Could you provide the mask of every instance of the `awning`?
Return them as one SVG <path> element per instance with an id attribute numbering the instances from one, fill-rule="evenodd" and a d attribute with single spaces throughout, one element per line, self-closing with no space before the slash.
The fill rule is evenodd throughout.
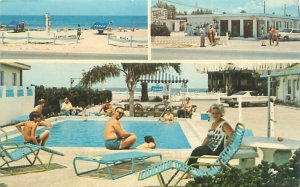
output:
<path id="1" fill-rule="evenodd" d="M 163 72 L 157 72 L 157 73 L 150 75 L 142 76 L 138 81 L 138 82 L 155 83 L 188 83 L 188 80 L 179 76 L 178 76 Z"/>
<path id="2" fill-rule="evenodd" d="M 232 71 L 251 70 L 260 71 L 275 70 L 284 69 L 293 66 L 293 64 L 289 63 L 260 63 L 262 64 L 254 63 L 231 63 L 223 64 L 217 63 L 213 63 L 211 64 L 195 64 L 195 66 L 198 72 L 203 73 L 211 72 L 228 71 Z"/>

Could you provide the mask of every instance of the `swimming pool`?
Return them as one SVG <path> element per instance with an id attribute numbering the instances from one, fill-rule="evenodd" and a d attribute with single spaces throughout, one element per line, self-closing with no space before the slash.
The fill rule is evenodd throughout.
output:
<path id="1" fill-rule="evenodd" d="M 103 134 L 104 128 L 106 121 L 92 120 L 85 121 L 81 120 L 66 120 L 61 122 L 56 123 L 50 130 L 50 138 L 48 139 L 47 146 L 62 147 L 105 147 L 103 138 Z M 157 148 L 166 149 L 187 149 L 191 148 L 189 143 L 178 122 L 171 124 L 165 124 L 160 122 L 154 121 L 130 121 L 122 120 L 121 122 L 123 127 L 125 131 L 132 132 L 136 134 L 138 138 L 137 142 L 135 143 L 133 147 L 137 146 L 144 142 L 144 136 L 149 135 L 153 136 L 157 144 Z M 11 140 L 21 144 L 23 143 L 23 136 L 19 136 Z M 36 132 L 37 135 L 43 132 L 45 129 L 41 129 Z"/>

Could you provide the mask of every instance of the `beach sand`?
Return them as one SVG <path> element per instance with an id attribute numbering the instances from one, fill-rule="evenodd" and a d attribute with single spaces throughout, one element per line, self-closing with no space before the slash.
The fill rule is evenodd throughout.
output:
<path id="1" fill-rule="evenodd" d="M 49 40 L 33 40 L 32 38 L 29 44 L 26 39 L 18 39 L 20 40 L 6 38 L 4 41 L 4 45 L 0 40 L 0 49 L 3 51 L 14 51 L 37 52 L 42 52 L 69 53 L 83 53 L 106 54 L 132 54 L 147 55 L 147 43 L 133 43 L 131 48 L 129 42 L 125 43 L 114 41 L 110 41 L 110 45 L 108 45 L 108 35 L 98 35 L 96 30 L 83 30 L 80 39 L 77 44 L 76 39 L 70 40 L 59 40 L 60 38 L 76 37 L 76 30 L 65 30 L 61 31 L 51 30 L 50 37 L 46 31 L 30 31 L 18 33 L 14 33 L 11 31 L 4 31 L 0 32 L 0 35 L 4 34 L 5 37 L 20 37 L 24 38 L 28 36 L 28 32 L 31 37 L 47 38 L 51 37 L 56 36 L 57 40 L 55 41 L 55 45 L 53 45 L 53 39 Z M 133 32 L 129 30 L 126 32 L 119 32 L 116 30 L 107 33 L 117 37 L 129 38 L 132 36 L 132 40 L 138 40 L 147 41 L 148 37 L 147 35 L 148 31 L 145 29 L 140 29 Z"/>

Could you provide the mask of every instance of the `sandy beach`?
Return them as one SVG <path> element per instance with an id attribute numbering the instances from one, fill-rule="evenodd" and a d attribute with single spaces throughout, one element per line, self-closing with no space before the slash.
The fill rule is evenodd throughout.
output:
<path id="1" fill-rule="evenodd" d="M 147 41 L 147 29 L 138 29 L 133 32 L 130 30 L 119 32 L 115 30 L 109 32 L 105 32 L 105 35 L 98 35 L 96 30 L 83 30 L 80 39 L 77 44 L 77 39 L 69 39 L 72 38 L 76 38 L 76 30 L 51 30 L 50 35 L 45 31 L 29 31 L 18 33 L 14 33 L 10 31 L 1 31 L 0 36 L 9 37 L 13 38 L 5 38 L 4 43 L 0 42 L 0 47 L 2 51 L 11 51 L 34 52 L 64 53 L 72 53 L 103 54 L 132 54 L 147 55 L 147 43 L 142 43 L 134 42 L 131 48 L 129 42 L 110 41 L 108 46 L 108 35 L 115 36 L 115 38 L 120 39 L 120 38 L 129 40 L 131 38 L 136 41 Z M 30 44 L 25 38 L 29 36 L 35 38 L 41 38 L 43 39 L 30 39 Z M 53 39 L 47 40 L 43 38 L 53 38 L 58 38 L 53 45 Z M 14 37 L 19 37 L 25 39 L 18 39 Z M 68 40 L 64 39 L 68 38 Z"/>

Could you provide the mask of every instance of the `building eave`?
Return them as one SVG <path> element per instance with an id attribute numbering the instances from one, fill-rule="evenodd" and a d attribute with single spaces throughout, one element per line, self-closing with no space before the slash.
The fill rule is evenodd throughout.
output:
<path id="1" fill-rule="evenodd" d="M 30 70 L 31 68 L 31 66 L 23 63 L 15 62 L 0 62 L 0 64 L 1 64 L 12 67 L 17 68 L 23 70 Z"/>

